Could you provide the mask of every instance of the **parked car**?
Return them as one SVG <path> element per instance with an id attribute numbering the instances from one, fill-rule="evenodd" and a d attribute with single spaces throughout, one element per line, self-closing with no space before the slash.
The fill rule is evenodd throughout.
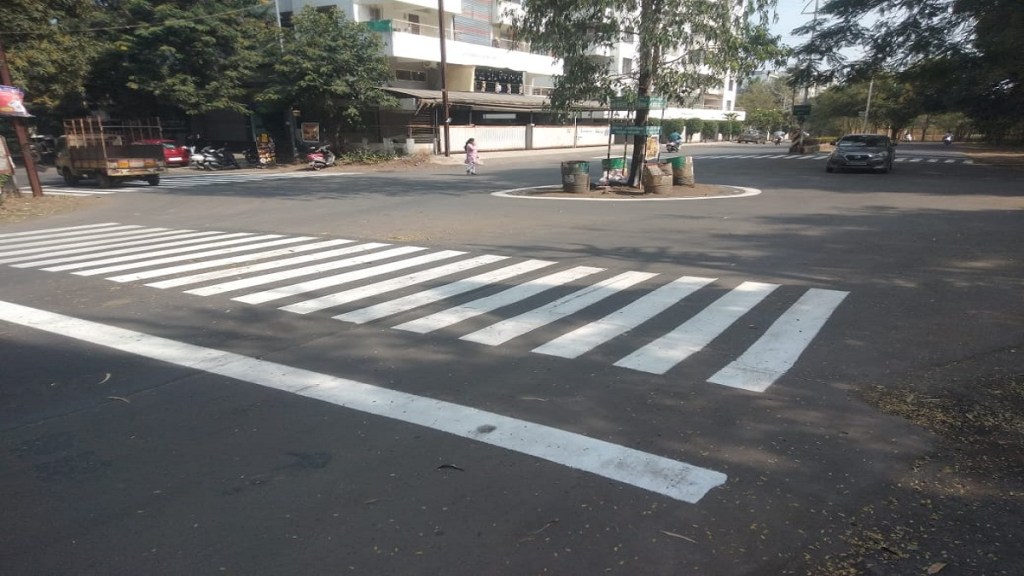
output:
<path id="1" fill-rule="evenodd" d="M 169 166 L 186 166 L 189 162 L 189 150 L 184 146 L 176 144 L 174 140 L 166 139 L 147 139 L 137 142 L 141 144 L 158 144 L 162 146 L 166 164 Z"/>
<path id="2" fill-rule="evenodd" d="M 886 172 L 892 171 L 895 156 L 895 148 L 893 142 L 888 136 L 873 134 L 849 134 L 836 141 L 834 150 L 827 159 L 826 168 L 827 172 L 841 171 L 846 169 L 867 170 Z"/>
<path id="3" fill-rule="evenodd" d="M 737 143 L 747 143 L 764 144 L 767 142 L 767 138 L 765 134 L 759 131 L 753 130 L 749 130 L 740 134 L 737 138 Z"/>

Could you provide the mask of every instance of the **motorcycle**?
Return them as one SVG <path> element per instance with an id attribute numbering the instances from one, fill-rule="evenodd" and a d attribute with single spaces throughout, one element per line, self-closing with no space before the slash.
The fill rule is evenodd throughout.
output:
<path id="1" fill-rule="evenodd" d="M 232 168 L 239 170 L 240 166 L 233 154 L 224 147 L 216 149 L 207 146 L 198 153 L 199 157 L 196 164 L 199 169 L 211 171 Z"/>
<path id="2" fill-rule="evenodd" d="M 336 156 L 330 148 L 330 144 L 324 144 L 310 151 L 306 157 L 310 169 L 315 170 L 319 170 L 328 167 L 334 166 L 336 162 Z"/>
<path id="3" fill-rule="evenodd" d="M 943 137 L 943 141 L 944 145 L 948 146 L 951 145 L 952 141 L 952 136 L 948 134 Z"/>
<path id="4" fill-rule="evenodd" d="M 212 148 L 208 146 L 198 150 L 196 146 L 194 145 L 188 147 L 189 153 L 189 167 L 195 169 L 203 169 L 208 160 L 208 156 L 212 156 Z"/>

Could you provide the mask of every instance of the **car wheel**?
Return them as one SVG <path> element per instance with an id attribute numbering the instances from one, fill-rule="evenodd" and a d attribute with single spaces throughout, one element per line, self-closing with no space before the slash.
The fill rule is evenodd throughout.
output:
<path id="1" fill-rule="evenodd" d="M 151 186 L 158 186 L 160 182 L 160 176 L 158 175 L 154 175 L 146 177 L 146 182 Z"/>
<path id="2" fill-rule="evenodd" d="M 834 171 L 833 165 L 827 164 L 825 169 L 827 173 L 833 173 Z"/>
<path id="3" fill-rule="evenodd" d="M 64 167 L 61 174 L 66 184 L 73 186 L 79 184 L 79 179 L 72 172 L 70 168 Z"/>

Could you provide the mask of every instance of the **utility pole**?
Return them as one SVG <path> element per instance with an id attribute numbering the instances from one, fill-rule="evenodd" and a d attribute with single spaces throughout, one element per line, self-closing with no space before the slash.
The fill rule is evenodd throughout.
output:
<path id="1" fill-rule="evenodd" d="M 869 88 L 867 98 L 866 107 L 865 109 L 861 132 L 866 134 L 870 109 L 873 90 L 873 84 L 874 80 L 872 75 L 869 85 Z"/>
<path id="2" fill-rule="evenodd" d="M 450 143 L 450 110 L 446 77 L 446 33 L 444 25 L 445 16 L 443 0 L 438 0 L 440 49 L 440 71 L 443 111 L 443 116 L 444 152 L 445 157 L 450 157 L 451 150 Z"/>
<path id="3" fill-rule="evenodd" d="M 12 116 L 10 119 L 15 129 L 19 144 L 21 148 L 24 161 L 33 197 L 42 197 L 43 193 L 36 168 L 35 160 L 32 156 L 27 131 L 27 130 L 21 117 Z M 0 81 L 3 85 L 12 86 L 12 81 L 8 66 L 6 54 L 2 41 L 0 41 Z"/>
<path id="4" fill-rule="evenodd" d="M 290 104 L 287 116 L 288 116 L 288 122 L 289 138 L 290 148 L 294 159 L 298 161 L 298 150 L 295 141 L 296 128 L 295 121 L 295 114 Z M 274 0 L 276 18 L 278 29 L 278 37 L 280 49 L 283 57 L 284 51 L 283 29 L 278 0 Z"/>

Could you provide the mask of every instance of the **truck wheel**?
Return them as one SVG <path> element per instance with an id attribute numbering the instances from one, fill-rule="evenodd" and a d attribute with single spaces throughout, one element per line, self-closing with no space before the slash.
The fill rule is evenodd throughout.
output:
<path id="1" fill-rule="evenodd" d="M 151 186 L 158 186 L 160 182 L 160 176 L 158 175 L 153 175 L 151 176 L 147 176 L 146 178 L 146 182 Z"/>
<path id="2" fill-rule="evenodd" d="M 109 188 L 113 187 L 114 183 L 114 179 L 106 173 L 101 172 L 97 174 L 98 185 L 103 188 Z"/>
<path id="3" fill-rule="evenodd" d="M 74 175 L 70 168 L 64 167 L 61 173 L 65 183 L 71 186 L 79 185 L 79 178 Z"/>

